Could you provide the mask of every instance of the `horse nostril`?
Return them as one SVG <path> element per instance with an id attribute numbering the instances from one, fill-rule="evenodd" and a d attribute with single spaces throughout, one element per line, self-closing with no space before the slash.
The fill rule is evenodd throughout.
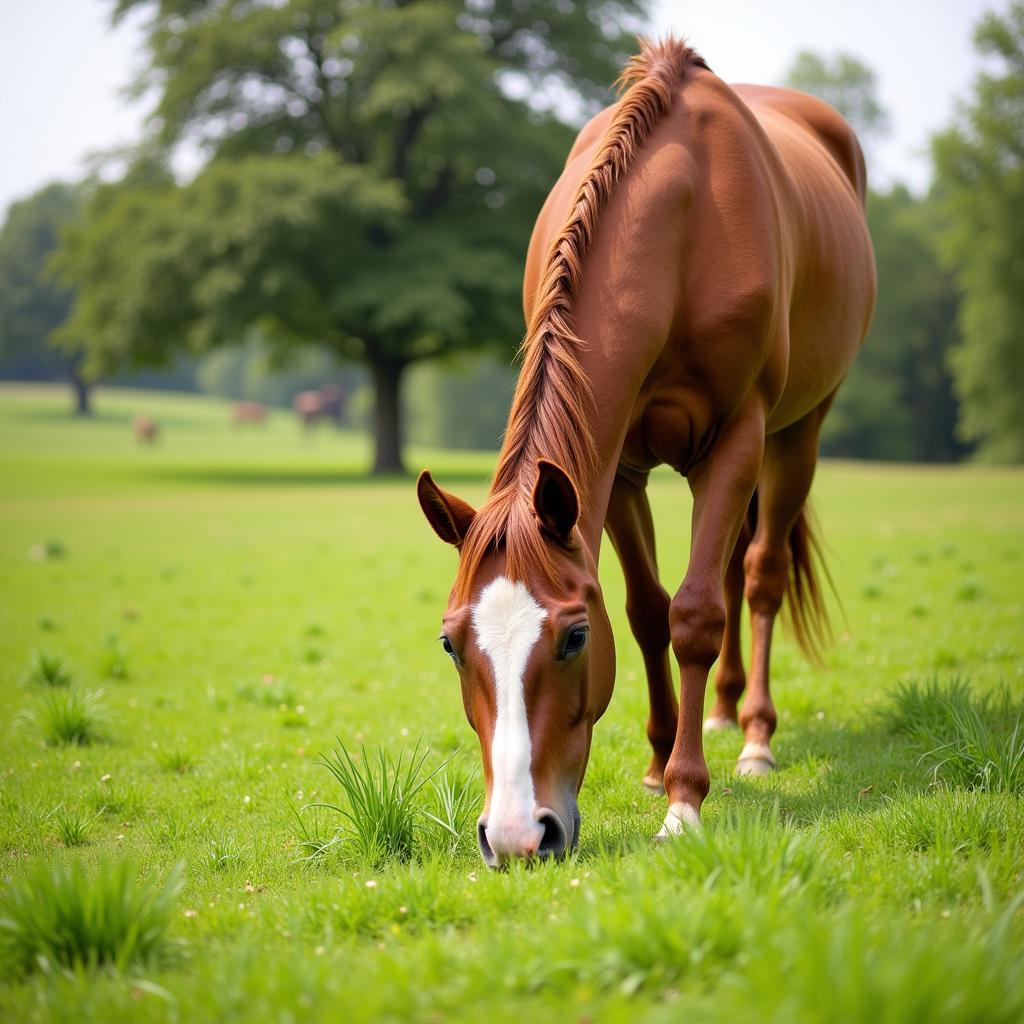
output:
<path id="1" fill-rule="evenodd" d="M 497 858 L 492 849 L 486 835 L 487 822 L 482 819 L 478 821 L 477 832 L 478 843 L 481 853 L 486 864 L 491 867 L 497 866 Z"/>
<path id="2" fill-rule="evenodd" d="M 544 833 L 538 848 L 537 856 L 541 858 L 552 857 L 557 859 L 564 854 L 568 843 L 566 831 L 559 818 L 552 811 L 544 810 L 537 819 L 544 829 Z"/>

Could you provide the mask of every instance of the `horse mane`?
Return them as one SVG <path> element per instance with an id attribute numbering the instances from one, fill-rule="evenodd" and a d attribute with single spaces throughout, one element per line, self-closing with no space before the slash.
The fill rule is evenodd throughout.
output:
<path id="1" fill-rule="evenodd" d="M 585 343 L 576 334 L 572 306 L 581 281 L 583 261 L 593 246 L 599 217 L 617 183 L 658 122 L 666 115 L 689 66 L 708 68 L 701 57 L 681 40 L 669 37 L 659 43 L 640 39 L 641 52 L 630 59 L 615 85 L 624 95 L 577 193 L 568 220 L 552 244 L 537 293 L 537 299 L 519 354 L 522 362 L 502 446 L 488 498 L 479 509 L 463 541 L 455 589 L 457 600 L 467 601 L 473 580 L 485 556 L 504 545 L 507 559 L 506 573 L 512 580 L 524 580 L 530 568 L 539 568 L 554 582 L 556 570 L 548 547 L 537 523 L 531 498 L 541 457 L 562 466 L 579 488 L 596 464 L 597 454 L 590 426 L 595 411 L 590 386 L 577 354 Z M 580 493 L 581 507 L 588 496 Z"/>

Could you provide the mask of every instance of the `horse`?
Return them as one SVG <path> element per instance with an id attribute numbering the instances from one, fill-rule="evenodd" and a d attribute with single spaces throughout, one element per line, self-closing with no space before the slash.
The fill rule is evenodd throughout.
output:
<path id="1" fill-rule="evenodd" d="M 138 416 L 134 420 L 132 425 L 135 438 L 137 442 L 141 444 L 152 445 L 156 443 L 159 435 L 159 425 L 153 418 L 146 416 Z"/>
<path id="2" fill-rule="evenodd" d="M 479 509 L 439 487 L 426 469 L 417 482 L 418 503 L 437 536 L 458 549 L 458 568 L 442 623 L 441 645 L 458 673 L 465 713 L 480 742 L 487 796 L 476 834 L 485 864 L 561 856 L 579 842 L 578 802 L 596 722 L 609 704 L 615 675 L 614 640 L 597 575 L 602 532 L 606 530 L 625 573 L 627 618 L 644 660 L 650 701 L 647 734 L 653 753 L 643 784 L 668 796 L 660 841 L 696 827 L 711 783 L 702 748 L 705 689 L 716 660 L 715 701 L 703 729 L 743 727 L 737 773 L 761 776 L 777 767 L 770 745 L 777 719 L 768 684 L 772 628 L 785 599 L 800 644 L 814 655 L 829 635 L 816 534 L 806 506 L 815 469 L 820 425 L 871 324 L 876 289 L 873 253 L 864 215 L 866 164 L 854 133 L 836 111 L 810 95 L 764 86 L 725 84 L 685 42 L 671 37 L 658 43 L 644 41 L 621 75 L 619 100 L 583 127 L 537 219 L 527 254 L 523 291 L 527 327 L 517 385 L 490 491 Z M 681 584 L 671 597 L 659 581 L 653 520 L 645 490 L 649 472 L 663 463 L 685 477 L 692 493 L 691 552 Z M 740 649 L 740 614 L 745 598 L 752 625 L 751 673 L 747 680 Z M 678 702 L 670 669 L 671 650 L 679 672 Z"/>
<path id="3" fill-rule="evenodd" d="M 231 408 L 232 423 L 237 426 L 244 426 L 248 425 L 261 426 L 265 425 L 267 417 L 267 407 L 263 403 L 249 400 L 245 400 L 234 403 Z"/>

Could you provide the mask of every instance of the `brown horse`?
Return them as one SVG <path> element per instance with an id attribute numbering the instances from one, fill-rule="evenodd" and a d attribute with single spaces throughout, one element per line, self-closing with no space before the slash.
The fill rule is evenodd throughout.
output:
<path id="1" fill-rule="evenodd" d="M 776 766 L 769 744 L 777 719 L 768 688 L 772 625 L 788 591 L 797 637 L 813 653 L 826 627 L 812 556 L 815 548 L 804 508 L 815 468 L 820 424 L 869 327 L 875 296 L 874 260 L 864 218 L 865 164 L 854 133 L 836 112 L 813 97 L 776 88 L 726 85 L 682 42 L 671 40 L 644 45 L 622 76 L 629 91 L 582 130 L 535 226 L 526 264 L 523 365 L 490 494 L 479 511 L 439 488 L 425 471 L 418 483 L 419 502 L 436 533 L 460 550 L 458 572 L 443 622 L 442 643 L 458 670 L 466 713 L 481 743 L 487 796 L 477 835 L 486 863 L 562 854 L 579 836 L 577 803 L 595 723 L 609 703 L 614 679 L 614 644 L 596 572 L 602 528 L 606 528 L 626 573 L 628 619 L 645 661 L 651 703 L 647 731 L 654 753 L 644 783 L 668 794 L 668 811 L 659 837 L 696 824 L 710 781 L 702 749 L 702 717 L 708 672 L 717 658 L 717 699 L 705 727 L 742 724 L 745 739 L 736 771 L 758 775 Z M 659 582 L 646 484 L 650 469 L 664 462 L 686 477 L 693 495 L 691 556 L 682 584 L 671 599 Z M 740 716 L 736 707 L 746 683 L 738 627 L 744 595 L 751 611 L 753 645 L 748 693 Z M 680 699 L 677 706 L 669 665 L 670 646 L 680 669 Z"/>

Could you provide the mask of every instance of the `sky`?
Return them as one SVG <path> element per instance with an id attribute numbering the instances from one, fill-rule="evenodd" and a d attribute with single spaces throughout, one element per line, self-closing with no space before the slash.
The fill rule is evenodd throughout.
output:
<path id="1" fill-rule="evenodd" d="M 883 187 L 900 180 L 919 193 L 927 188 L 930 176 L 927 148 L 929 136 L 950 121 L 958 98 L 966 98 L 980 62 L 971 45 L 971 29 L 985 10 L 1006 8 L 1006 0 L 653 0 L 655 34 L 676 31 L 700 51 L 716 73 L 728 81 L 779 83 L 799 49 L 810 49 L 826 55 L 846 50 L 877 72 L 881 104 L 890 114 L 891 134 L 873 149 L 872 182 Z M 51 180 L 80 177 L 89 153 L 129 144 L 140 136 L 147 108 L 127 101 L 123 91 L 142 61 L 141 24 L 137 18 L 112 30 L 108 19 L 112 0 L 0 0 L 0 139 L 5 140 L 0 161 L 0 210 Z"/>

